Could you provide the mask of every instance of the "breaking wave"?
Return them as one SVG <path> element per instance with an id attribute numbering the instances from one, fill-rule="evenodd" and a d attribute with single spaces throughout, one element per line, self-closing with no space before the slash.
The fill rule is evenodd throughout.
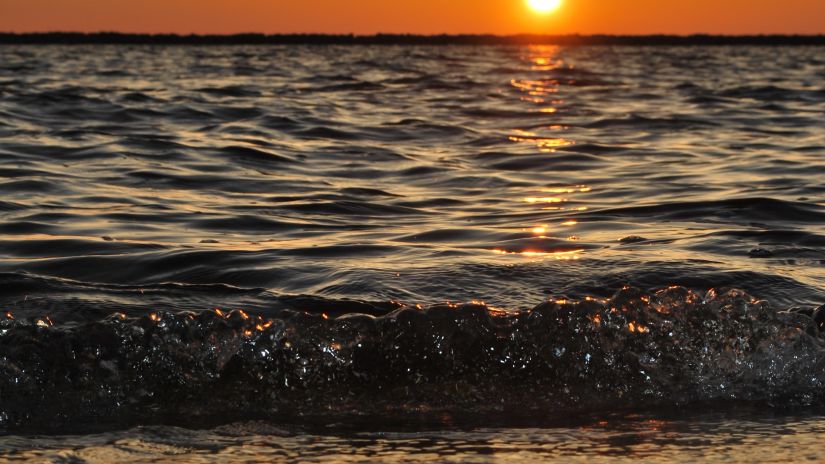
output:
<path id="1" fill-rule="evenodd" d="M 810 406 L 825 403 L 825 342 L 819 332 L 825 329 L 825 307 L 779 310 L 736 289 L 720 289 L 701 294 L 675 285 L 650 294 L 627 286 L 609 299 L 554 300 L 525 311 L 508 311 L 477 303 L 412 307 L 397 303 L 388 304 L 383 314 L 365 314 L 335 307 L 334 302 L 311 311 L 283 311 L 274 319 L 238 311 L 158 312 L 135 318 L 118 312 L 102 320 L 58 326 L 46 317 L 18 320 L 9 312 L 0 323 L 0 420 L 6 430 L 72 430 L 164 422 L 193 425 L 212 420 L 322 416 L 330 418 L 376 415 L 524 412 L 559 414 L 713 402 Z"/>

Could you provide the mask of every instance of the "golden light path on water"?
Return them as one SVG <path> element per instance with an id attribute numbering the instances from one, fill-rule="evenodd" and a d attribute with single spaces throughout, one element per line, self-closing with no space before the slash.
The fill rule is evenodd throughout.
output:
<path id="1" fill-rule="evenodd" d="M 578 261 L 585 251 L 583 248 L 559 249 L 558 240 L 573 242 L 580 241 L 581 237 L 569 234 L 571 228 L 577 225 L 578 221 L 571 219 L 556 220 L 551 226 L 548 216 L 548 223 L 536 224 L 519 230 L 523 232 L 529 232 L 539 242 L 523 248 L 493 248 L 493 253 L 500 255 L 514 255 L 532 259 L 542 259 L 551 258 L 563 261 Z M 578 212 L 587 211 L 587 206 L 568 206 L 575 201 L 575 194 L 586 194 L 594 191 L 591 186 L 579 184 L 575 185 L 564 185 L 564 179 L 560 179 L 560 185 L 543 188 L 534 196 L 523 197 L 523 203 L 537 207 L 541 211 L 560 213 L 565 211 Z M 514 79 L 509 84 L 523 95 L 519 99 L 534 105 L 538 113 L 551 114 L 559 112 L 557 106 L 563 104 L 563 100 L 550 98 L 559 93 L 559 79 Z M 556 133 L 565 131 L 566 127 L 560 124 L 550 124 L 531 130 L 514 128 L 508 138 L 511 142 L 531 144 L 537 149 L 537 154 L 557 154 L 557 149 L 575 145 L 575 141 L 565 137 L 544 135 L 548 132 Z M 547 72 L 564 67 L 566 63 L 558 57 L 559 47 L 553 46 L 531 46 L 523 59 L 534 72 Z M 529 1 L 529 5 L 534 11 L 546 13 L 561 7 L 561 1 Z M 542 242 L 547 242 L 547 247 L 542 247 Z"/>

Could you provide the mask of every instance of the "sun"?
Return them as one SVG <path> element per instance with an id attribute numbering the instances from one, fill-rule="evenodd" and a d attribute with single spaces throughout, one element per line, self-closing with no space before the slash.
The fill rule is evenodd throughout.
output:
<path id="1" fill-rule="evenodd" d="M 560 8 L 562 4 L 562 0 L 527 0 L 527 4 L 531 10 L 537 13 L 543 14 L 547 14 L 552 12 Z"/>

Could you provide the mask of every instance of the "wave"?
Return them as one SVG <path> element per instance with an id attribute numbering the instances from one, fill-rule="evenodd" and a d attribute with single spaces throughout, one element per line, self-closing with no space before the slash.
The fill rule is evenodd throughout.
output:
<path id="1" fill-rule="evenodd" d="M 214 417 L 242 419 L 323 415 L 334 417 L 444 411 L 450 413 L 528 411 L 557 414 L 708 402 L 810 406 L 823 404 L 825 376 L 825 306 L 778 311 L 736 289 L 712 290 L 702 295 L 681 287 L 671 287 L 650 294 L 627 286 L 608 300 L 548 301 L 528 311 L 505 311 L 478 303 L 421 308 L 392 304 L 370 314 L 359 313 L 366 305 L 337 308 L 330 302 L 304 301 L 305 311 L 284 311 L 275 318 L 219 310 L 197 313 L 157 312 L 134 318 L 118 312 L 96 322 L 58 326 L 45 316 L 19 320 L 9 313 L 0 320 L 0 423 L 6 431 L 45 430 L 54 431 L 165 422 L 194 424 Z"/>
<path id="2" fill-rule="evenodd" d="M 714 201 L 664 203 L 647 206 L 607 209 L 584 214 L 595 217 L 621 217 L 625 216 L 638 217 L 650 217 L 654 216 L 658 219 L 683 220 L 705 218 L 716 218 L 727 221 L 775 221 L 779 223 L 825 223 L 825 208 L 817 204 L 779 200 L 773 198 L 751 197 Z"/>

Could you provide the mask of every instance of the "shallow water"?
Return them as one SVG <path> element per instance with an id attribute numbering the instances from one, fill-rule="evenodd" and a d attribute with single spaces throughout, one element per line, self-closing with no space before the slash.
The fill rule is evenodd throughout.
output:
<path id="1" fill-rule="evenodd" d="M 238 421 L 278 414 L 345 415 L 382 406 L 403 414 L 422 411 L 489 412 L 494 402 L 524 403 L 532 411 L 572 411 L 724 400 L 802 406 L 824 403 L 825 363 L 816 308 L 825 301 L 825 155 L 825 62 L 822 47 L 573 47 L 5 47 L 0 48 L 0 308 L 10 313 L 0 327 L 2 358 L 0 429 L 56 432 L 195 421 L 210 414 L 189 404 Z M 265 400 L 225 399 L 239 389 Z M 417 304 L 429 308 L 423 319 L 406 313 Z M 627 285 L 640 288 L 608 299 Z M 411 384 L 431 390 L 409 393 Z M 803 313 L 775 313 L 795 307 Z"/>
<path id="2" fill-rule="evenodd" d="M 265 423 L 237 423 L 202 431 L 165 427 L 147 427 L 99 435 L 51 437 L 0 437 L 0 455 L 11 462 L 107 463 L 200 462 L 320 462 L 403 463 L 436 462 L 485 463 L 508 462 L 698 462 L 822 462 L 821 434 L 825 431 L 825 420 L 821 416 L 801 415 L 774 416 L 746 412 L 664 417 L 640 414 L 589 420 L 567 426 L 544 427 L 525 425 L 518 427 L 489 426 L 457 428 L 446 424 L 441 427 L 415 430 L 361 431 L 326 429 L 305 430 L 281 428 Z"/>

